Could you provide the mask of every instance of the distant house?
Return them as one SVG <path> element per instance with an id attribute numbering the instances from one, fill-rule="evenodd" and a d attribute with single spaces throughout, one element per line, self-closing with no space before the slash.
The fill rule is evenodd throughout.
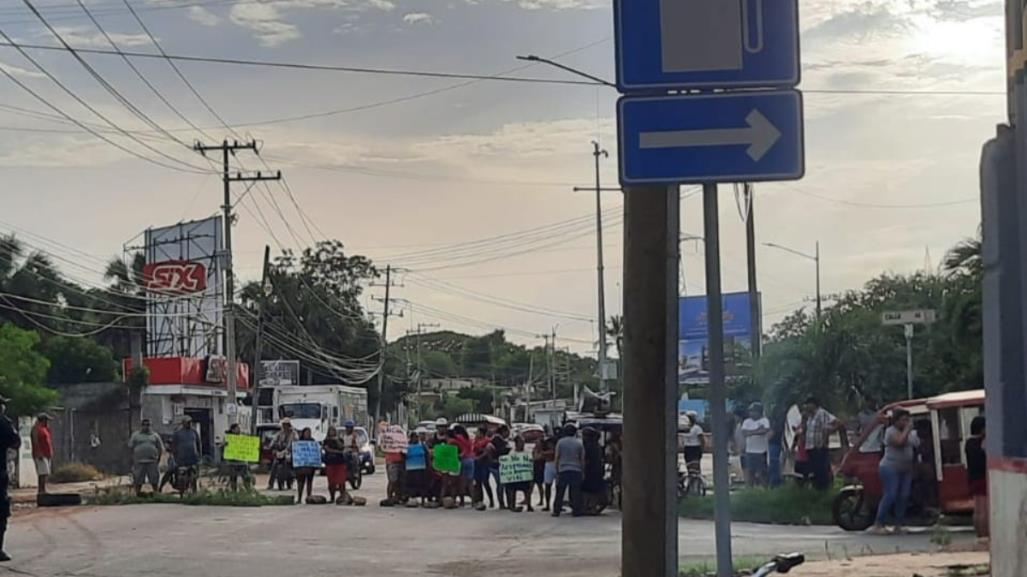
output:
<path id="1" fill-rule="evenodd" d="M 421 381 L 421 390 L 424 392 L 432 391 L 438 393 L 443 393 L 456 392 L 461 390 L 488 386 L 490 381 L 480 378 L 429 378 Z"/>

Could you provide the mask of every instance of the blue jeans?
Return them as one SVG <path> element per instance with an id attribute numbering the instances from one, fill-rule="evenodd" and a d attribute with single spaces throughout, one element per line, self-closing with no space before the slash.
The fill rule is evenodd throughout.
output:
<path id="1" fill-rule="evenodd" d="M 886 464 L 880 464 L 879 469 L 879 475 L 882 482 L 884 493 L 879 505 L 876 520 L 877 525 L 884 525 L 890 513 L 894 512 L 893 519 L 895 524 L 900 526 L 903 522 L 910 496 L 912 480 L 912 470 L 899 470 Z"/>
<path id="2" fill-rule="evenodd" d="M 781 455 L 782 447 L 781 443 L 773 441 L 769 443 L 769 483 L 771 487 L 776 487 L 782 485 L 781 468 Z"/>
<path id="3" fill-rule="evenodd" d="M 562 510 L 565 494 L 569 488 L 572 512 L 574 516 L 579 516 L 583 514 L 582 501 L 582 493 L 583 473 L 580 471 L 562 471 L 558 473 L 558 477 L 555 497 L 552 512 L 553 516 L 559 516 Z"/>

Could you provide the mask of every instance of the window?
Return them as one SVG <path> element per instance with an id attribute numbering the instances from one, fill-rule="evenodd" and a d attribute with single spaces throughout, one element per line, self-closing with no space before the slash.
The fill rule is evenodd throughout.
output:
<path id="1" fill-rule="evenodd" d="M 938 410 L 939 436 L 942 464 L 947 465 L 962 464 L 962 438 L 960 422 L 960 409 L 956 407 Z"/>
<path id="2" fill-rule="evenodd" d="M 860 453 L 874 453 L 881 452 L 884 447 L 884 435 L 885 427 L 879 424 L 870 432 L 859 449 Z"/>
<path id="3" fill-rule="evenodd" d="M 279 416 L 282 418 L 303 419 L 321 419 L 321 406 L 316 403 L 294 403 L 279 406 Z"/>

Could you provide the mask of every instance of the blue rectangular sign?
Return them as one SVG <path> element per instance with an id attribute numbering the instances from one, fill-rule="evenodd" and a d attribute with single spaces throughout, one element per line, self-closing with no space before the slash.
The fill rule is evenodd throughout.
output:
<path id="1" fill-rule="evenodd" d="M 797 0 L 614 0 L 617 53 L 617 85 L 621 92 L 682 88 L 792 87 L 800 83 L 799 36 Z"/>
<path id="2" fill-rule="evenodd" d="M 681 385 L 707 385 L 709 380 L 707 296 L 701 295 L 679 298 L 678 380 Z M 749 373 L 752 361 L 752 329 L 749 294 L 745 292 L 722 294 L 722 311 L 726 378 L 731 381 Z"/>
<path id="3" fill-rule="evenodd" d="M 801 94 L 793 90 L 779 91 L 749 91 L 711 94 L 640 97 L 623 96 L 618 103 L 618 122 L 620 177 L 622 184 L 668 183 L 745 182 L 800 179 L 804 171 L 802 104 Z"/>

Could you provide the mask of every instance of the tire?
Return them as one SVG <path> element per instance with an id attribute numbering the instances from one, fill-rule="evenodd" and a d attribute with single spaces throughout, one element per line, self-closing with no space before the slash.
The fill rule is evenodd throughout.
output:
<path id="1" fill-rule="evenodd" d="M 862 488 L 854 487 L 845 487 L 835 498 L 832 505 L 832 513 L 834 521 L 838 526 L 847 531 L 862 531 L 870 527 L 874 521 L 874 508 L 867 502 Z"/>
<path id="2" fill-rule="evenodd" d="M 707 492 L 705 481 L 700 477 L 690 477 L 687 482 L 685 493 L 700 497 L 705 497 Z"/>
<path id="3" fill-rule="evenodd" d="M 359 490 L 362 484 L 362 480 L 363 474 L 360 467 L 357 467 L 354 471 L 352 475 L 350 475 L 349 482 L 350 485 L 353 490 Z"/>
<path id="4" fill-rule="evenodd" d="M 375 462 L 371 461 L 363 468 L 365 469 L 364 474 L 371 475 L 372 475 L 376 472 L 376 468 L 374 463 Z"/>

